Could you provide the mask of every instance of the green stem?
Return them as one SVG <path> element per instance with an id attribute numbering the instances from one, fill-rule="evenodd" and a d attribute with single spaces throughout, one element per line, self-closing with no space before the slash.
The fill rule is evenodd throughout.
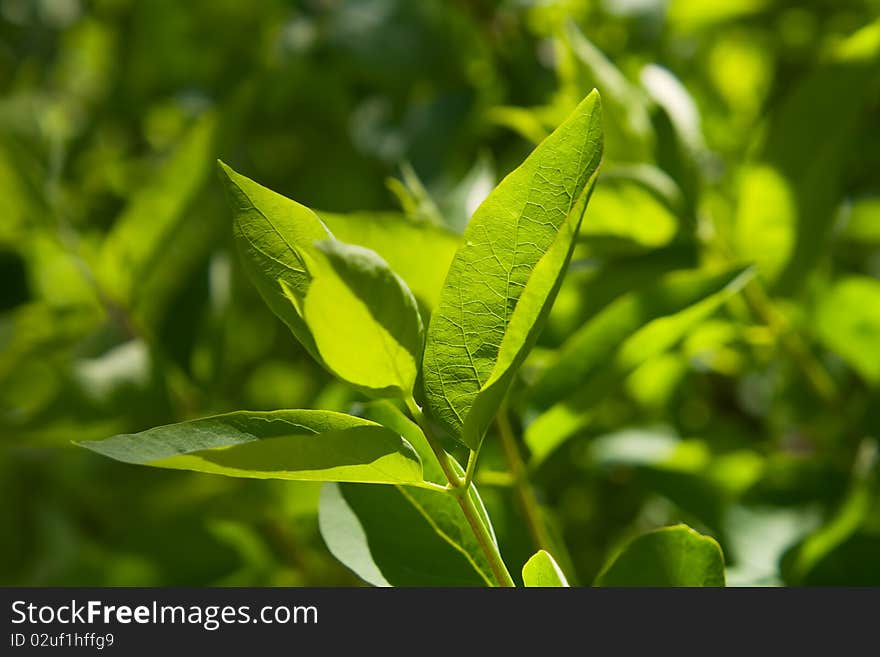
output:
<path id="1" fill-rule="evenodd" d="M 464 481 L 464 487 L 467 488 L 471 483 L 473 481 L 477 462 L 482 444 L 481 443 L 476 450 L 470 450 Z"/>
<path id="2" fill-rule="evenodd" d="M 494 538 L 483 520 L 472 495 L 473 490 L 471 480 L 458 475 L 450 457 L 435 438 L 425 415 L 413 399 L 408 399 L 405 404 L 424 434 L 442 469 L 449 482 L 449 487 L 442 490 L 454 496 L 491 568 L 497 586 L 514 588 L 515 584 L 504 562 Z M 477 461 L 472 450 L 468 470 L 473 471 L 471 461 Z"/>
<path id="3" fill-rule="evenodd" d="M 506 406 L 502 405 L 496 417 L 496 424 L 503 452 L 513 480 L 513 487 L 530 535 L 536 548 L 553 552 L 553 544 L 542 513 L 539 503 L 528 478 L 527 469 L 520 452 L 508 416 Z"/>

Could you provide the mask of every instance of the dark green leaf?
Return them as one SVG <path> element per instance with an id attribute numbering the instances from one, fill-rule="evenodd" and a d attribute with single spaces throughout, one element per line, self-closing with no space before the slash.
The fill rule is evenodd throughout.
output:
<path id="1" fill-rule="evenodd" d="M 322 491 L 319 517 L 321 533 L 331 553 L 364 580 L 376 586 L 486 586 L 492 583 L 491 569 L 455 499 L 449 494 L 409 488 L 327 484 Z"/>

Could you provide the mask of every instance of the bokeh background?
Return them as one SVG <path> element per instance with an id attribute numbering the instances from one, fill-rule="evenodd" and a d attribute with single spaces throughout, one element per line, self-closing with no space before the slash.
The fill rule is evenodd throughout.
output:
<path id="1" fill-rule="evenodd" d="M 604 95 L 607 158 L 572 269 L 533 363 L 613 300 L 675 269 L 693 269 L 724 261 L 756 262 L 759 283 L 689 329 L 684 337 L 626 373 L 591 409 L 590 420 L 533 471 L 534 486 L 565 546 L 572 579 L 588 585 L 621 540 L 639 531 L 682 520 L 720 539 L 732 584 L 880 584 L 880 515 L 876 440 L 880 435 L 880 8 L 878 0 L 448 0 L 259 0 L 0 0 L 0 583 L 27 585 L 350 585 L 359 581 L 328 554 L 316 527 L 318 485 L 241 480 L 128 466 L 104 459 L 70 444 L 229 409 L 350 408 L 358 397 L 314 365 L 246 282 L 231 245 L 231 218 L 214 164 L 218 157 L 263 184 L 317 209 L 340 212 L 389 210 L 461 230 L 478 201 L 595 85 Z M 497 445 L 489 440 L 482 488 L 513 571 L 534 551 L 505 480 Z M 532 418 L 521 408 L 517 431 Z"/>

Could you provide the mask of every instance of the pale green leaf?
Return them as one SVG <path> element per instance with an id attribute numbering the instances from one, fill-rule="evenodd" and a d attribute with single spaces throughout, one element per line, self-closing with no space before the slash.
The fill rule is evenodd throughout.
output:
<path id="1" fill-rule="evenodd" d="M 320 211 L 320 218 L 340 241 L 365 247 L 374 251 L 386 261 L 391 269 L 403 279 L 420 303 L 429 311 L 437 305 L 443 283 L 453 257 L 461 242 L 460 236 L 434 224 L 413 221 L 398 213 L 361 212 L 346 214 L 329 213 Z"/>
<path id="2" fill-rule="evenodd" d="M 649 587 L 723 587 L 725 583 L 723 554 L 717 542 L 710 537 L 702 535 L 685 525 L 676 525 L 655 530 L 636 537 L 605 567 L 595 581 L 595 586 L 616 587 L 638 586 Z"/>
<path id="3" fill-rule="evenodd" d="M 645 185 L 637 181 L 620 177 L 607 177 L 603 174 L 590 201 L 590 220 L 581 226 L 580 239 L 584 240 L 591 253 L 624 252 L 641 251 L 660 248 L 670 243 L 678 232 L 678 220 L 671 210 Z"/>
<path id="4" fill-rule="evenodd" d="M 788 261 L 794 247 L 797 213 L 793 193 L 787 181 L 773 167 L 755 165 L 744 169 L 741 175 L 735 230 L 735 243 L 738 253 L 743 259 L 755 262 L 761 274 L 769 281 L 774 281 Z"/>
<path id="5" fill-rule="evenodd" d="M 328 369 L 343 380 L 378 395 L 392 394 L 405 398 L 411 396 L 418 370 L 423 340 L 423 328 L 415 299 L 405 284 L 374 251 L 333 240 L 326 240 L 316 243 L 311 251 L 302 251 L 301 255 L 312 277 L 303 305 L 303 318 L 314 339 L 317 351 Z"/>
<path id="6" fill-rule="evenodd" d="M 556 562 L 550 554 L 544 550 L 538 550 L 526 563 L 523 567 L 522 572 L 523 582 L 526 587 L 568 587 L 569 585 L 563 573 Z"/>
<path id="7" fill-rule="evenodd" d="M 383 483 L 422 483 L 422 468 L 418 457 L 411 446 L 397 434 L 373 422 L 335 412 L 319 410 L 284 410 L 264 412 L 241 411 L 158 427 L 135 434 L 124 434 L 101 441 L 81 442 L 83 447 L 122 462 L 163 468 L 187 470 L 245 478 Z"/>
<path id="8" fill-rule="evenodd" d="M 837 354 L 866 381 L 873 385 L 880 384 L 880 281 L 869 277 L 851 276 L 837 281 L 820 299 L 815 315 L 814 330 L 822 343 Z"/>
<path id="9" fill-rule="evenodd" d="M 521 166 L 505 178 L 476 211 L 464 234 L 465 242 L 453 259 L 438 306 L 430 322 L 422 370 L 426 399 L 431 413 L 472 449 L 478 446 L 515 372 L 535 340 L 564 275 L 601 158 L 602 147 L 600 96 L 595 92 L 589 95 L 566 121 L 531 154 Z"/>

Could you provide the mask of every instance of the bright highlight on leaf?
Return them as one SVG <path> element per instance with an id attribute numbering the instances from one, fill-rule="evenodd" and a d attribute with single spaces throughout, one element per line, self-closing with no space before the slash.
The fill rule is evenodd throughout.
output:
<path id="1" fill-rule="evenodd" d="M 291 410 L 287 411 L 253 412 L 242 411 L 158 427 L 136 434 L 119 435 L 102 441 L 88 441 L 79 443 L 88 449 L 122 462 L 164 468 L 186 470 L 246 478 L 383 483 L 418 483 L 422 481 L 421 462 L 413 449 L 404 439 L 382 426 L 369 421 L 335 412 L 318 410 Z"/>
<path id="2" fill-rule="evenodd" d="M 523 567 L 522 571 L 523 581 L 526 587 L 568 587 L 569 585 L 562 571 L 556 562 L 550 554 L 544 550 L 540 550 L 529 559 Z"/>
<path id="3" fill-rule="evenodd" d="M 648 532 L 633 539 L 605 568 L 596 579 L 595 586 L 694 587 L 723 587 L 725 583 L 723 554 L 717 542 L 710 537 L 702 535 L 685 525 L 677 525 Z"/>
<path id="4" fill-rule="evenodd" d="M 288 326 L 312 356 L 339 378 L 375 396 L 410 397 L 417 374 L 422 347 L 422 324 L 416 302 L 408 287 L 374 251 L 337 241 L 314 212 L 247 179 L 221 163 L 235 211 L 235 234 L 245 268 L 268 305 Z"/>
<path id="5" fill-rule="evenodd" d="M 390 395 L 405 398 L 411 396 L 421 356 L 423 328 L 415 298 L 404 283 L 377 254 L 365 248 L 344 244 L 335 240 L 317 242 L 313 251 L 303 251 L 302 256 L 313 277 L 303 303 L 303 318 L 314 339 L 319 355 L 330 371 L 342 379 L 379 396 Z"/>
<path id="6" fill-rule="evenodd" d="M 601 109 L 598 93 L 592 92 L 554 133 L 541 143 L 520 167 L 506 177 L 477 209 L 464 234 L 464 244 L 453 259 L 438 305 L 429 326 L 422 370 L 426 400 L 432 414 L 473 450 L 479 445 L 517 369 L 534 342 L 555 297 L 566 269 L 602 155 Z"/>

